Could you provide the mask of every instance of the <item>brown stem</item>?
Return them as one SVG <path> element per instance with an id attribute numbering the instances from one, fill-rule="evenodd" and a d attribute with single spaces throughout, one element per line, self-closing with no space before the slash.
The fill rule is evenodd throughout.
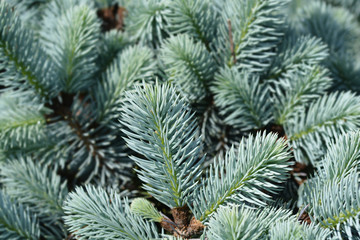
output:
<path id="1" fill-rule="evenodd" d="M 178 228 L 182 229 L 183 228 L 188 225 L 190 221 L 190 217 L 189 217 L 190 215 L 191 217 L 190 210 L 187 205 L 184 206 L 171 209 L 171 213 L 173 217 L 174 221 Z"/>
<path id="2" fill-rule="evenodd" d="M 124 19 L 126 15 L 127 11 L 125 8 L 120 6 L 116 3 L 116 4 L 107 8 L 100 9 L 97 11 L 97 15 L 102 21 L 102 31 L 104 32 L 109 31 L 112 29 L 116 29 L 119 31 L 123 30 L 124 26 Z"/>
<path id="3" fill-rule="evenodd" d="M 86 135 L 84 130 L 82 129 L 81 124 L 77 121 L 72 112 L 71 109 L 75 95 L 73 94 L 59 93 L 62 100 L 61 102 L 56 98 L 52 100 L 52 103 L 46 106 L 50 108 L 54 111 L 51 114 L 46 116 L 47 124 L 51 124 L 58 121 L 62 120 L 66 122 L 84 145 L 88 152 L 90 152 L 93 157 L 99 159 L 99 167 L 103 166 L 106 159 L 100 154 L 99 155 L 99 150 L 97 146 L 91 141 L 91 137 Z M 61 175 L 67 178 L 69 183 L 73 181 L 76 176 L 68 171 L 63 171 L 65 172 L 60 172 Z M 98 128 L 97 123 L 94 123 L 89 126 L 89 129 Z M 80 101 L 83 97 L 80 93 L 79 97 Z M 78 112 L 74 114 L 77 115 L 82 114 Z"/>
<path id="4" fill-rule="evenodd" d="M 192 215 L 189 208 L 185 205 L 186 206 L 174 208 L 171 210 L 172 216 L 173 214 L 174 221 L 170 220 L 169 218 L 164 215 L 162 220 L 160 223 L 161 227 L 172 234 L 176 237 L 182 237 L 187 239 L 193 236 L 196 236 L 201 235 L 204 230 L 205 226 L 198 220 L 194 217 L 190 215 Z"/>
<path id="5" fill-rule="evenodd" d="M 177 227 L 175 223 L 170 219 L 166 216 L 164 216 L 160 223 L 161 227 L 167 231 L 173 234 L 175 232 L 177 233 L 176 229 Z"/>
<path id="6" fill-rule="evenodd" d="M 62 120 L 66 121 L 76 134 L 79 138 L 84 144 L 86 148 L 89 152 L 93 149 L 92 154 L 93 156 L 98 158 L 101 161 L 105 159 L 98 153 L 98 151 L 97 146 L 91 142 L 91 138 L 85 134 L 78 121 L 74 118 L 72 113 L 70 109 L 72 104 L 73 95 L 70 95 L 62 94 L 65 100 L 64 99 L 64 104 L 59 103 L 59 101 L 55 100 L 51 106 L 53 113 L 50 117 L 48 123 L 52 123 L 50 122 L 53 116 L 60 116 Z M 95 126 L 91 126 L 90 128 L 97 127 Z"/>
<path id="7" fill-rule="evenodd" d="M 234 45 L 232 33 L 232 28 L 230 19 L 229 18 L 227 22 L 228 22 L 229 35 L 230 43 L 231 56 L 232 54 L 233 58 L 233 62 L 235 66 L 236 63 L 236 57 L 234 49 Z"/>

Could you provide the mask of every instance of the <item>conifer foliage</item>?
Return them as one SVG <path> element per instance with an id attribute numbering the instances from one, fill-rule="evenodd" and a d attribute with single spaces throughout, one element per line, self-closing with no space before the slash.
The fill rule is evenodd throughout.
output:
<path id="1" fill-rule="evenodd" d="M 360 1 L 354 0 L 41 0 L 1 0 L 0 5 L 0 239 L 156 239 L 160 240 L 183 239 L 214 240 L 241 239 L 360 239 L 360 96 Z"/>

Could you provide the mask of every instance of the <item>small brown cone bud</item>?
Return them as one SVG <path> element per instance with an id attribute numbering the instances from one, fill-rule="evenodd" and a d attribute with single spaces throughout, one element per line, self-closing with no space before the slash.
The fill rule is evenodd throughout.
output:
<path id="1" fill-rule="evenodd" d="M 181 229 L 188 225 L 190 221 L 191 213 L 190 215 L 190 210 L 186 205 L 182 207 L 173 208 L 171 211 L 174 221 L 178 228 Z"/>

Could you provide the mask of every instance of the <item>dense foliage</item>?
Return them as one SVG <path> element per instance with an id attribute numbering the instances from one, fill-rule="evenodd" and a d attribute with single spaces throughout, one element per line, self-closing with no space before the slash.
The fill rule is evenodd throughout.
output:
<path id="1" fill-rule="evenodd" d="M 360 1 L 355 0 L 27 0 L 1 0 L 0 8 L 0 239 L 221 239 L 360 239 L 360 191 L 359 187 L 360 145 Z"/>

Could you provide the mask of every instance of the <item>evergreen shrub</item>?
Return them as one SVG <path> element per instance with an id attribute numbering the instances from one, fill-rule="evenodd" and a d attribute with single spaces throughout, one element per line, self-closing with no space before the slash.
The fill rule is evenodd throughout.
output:
<path id="1" fill-rule="evenodd" d="M 352 0 L 1 0 L 0 8 L 0 239 L 164 239 L 228 240 L 233 239 L 360 239 L 360 95 L 360 1 Z"/>

